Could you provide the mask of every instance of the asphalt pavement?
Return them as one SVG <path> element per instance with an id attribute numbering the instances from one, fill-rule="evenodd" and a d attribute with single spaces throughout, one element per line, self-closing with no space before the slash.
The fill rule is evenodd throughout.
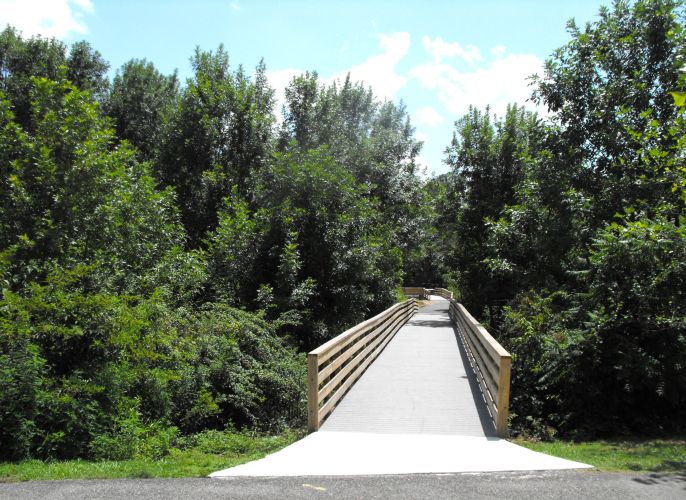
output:
<path id="1" fill-rule="evenodd" d="M 590 498 L 631 500 L 636 499 L 686 499 L 686 474 L 666 475 L 656 474 L 646 475 L 589 471 L 547 471 L 543 472 L 515 472 L 366 476 L 252 478 L 248 477 L 229 479 L 153 479 L 119 480 L 41 481 L 0 484 L 0 499 L 16 500 L 29 499 L 53 500 L 96 499 L 312 499 L 336 498 L 345 499 L 481 499 L 485 498 L 512 499 L 584 499 Z"/>

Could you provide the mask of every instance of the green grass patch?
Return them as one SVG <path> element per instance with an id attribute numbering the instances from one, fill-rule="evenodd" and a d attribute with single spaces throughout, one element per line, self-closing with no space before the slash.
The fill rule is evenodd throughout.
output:
<path id="1" fill-rule="evenodd" d="M 180 439 L 164 458 L 157 460 L 143 458 L 117 461 L 93 461 L 83 460 L 49 461 L 31 460 L 15 463 L 0 463 L 0 482 L 11 482 L 35 480 L 145 478 L 203 477 L 212 472 L 261 458 L 286 446 L 303 437 L 303 432 L 291 431 L 275 436 L 269 436 L 230 432 L 210 431 Z"/>
<path id="2" fill-rule="evenodd" d="M 514 439 L 514 443 L 538 452 L 592 465 L 602 471 L 686 473 L 686 440 L 629 440 L 578 442 L 559 441 L 545 442 L 520 439 Z"/>

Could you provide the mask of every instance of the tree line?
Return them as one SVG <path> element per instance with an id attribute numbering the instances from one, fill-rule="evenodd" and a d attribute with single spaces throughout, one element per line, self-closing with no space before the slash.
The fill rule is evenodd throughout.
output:
<path id="1" fill-rule="evenodd" d="M 454 138 L 445 151 L 449 173 L 423 181 L 416 160 L 421 148 L 404 105 L 378 99 L 364 83 L 347 79 L 325 84 L 314 71 L 295 77 L 286 88 L 283 109 L 279 111 L 262 60 L 252 72 L 232 65 L 224 47 L 191 55 L 192 75 L 182 83 L 176 74 L 163 75 L 148 60 L 130 60 L 108 81 L 108 62 L 84 41 L 68 47 L 56 39 L 26 38 L 9 26 L 0 35 L 0 437 L 2 459 L 162 456 L 178 436 L 230 426 L 268 431 L 304 421 L 305 352 L 400 299 L 399 285 L 446 284 L 513 354 L 512 423 L 514 431 L 543 436 L 589 436 L 682 431 L 686 415 L 686 267 L 684 133 L 684 6 L 671 0 L 645 0 L 601 9 L 598 19 L 581 29 L 569 22 L 570 41 L 554 53 L 533 85 L 533 100 L 550 112 L 544 118 L 514 103 L 501 118 L 475 108 L 455 123 Z"/>

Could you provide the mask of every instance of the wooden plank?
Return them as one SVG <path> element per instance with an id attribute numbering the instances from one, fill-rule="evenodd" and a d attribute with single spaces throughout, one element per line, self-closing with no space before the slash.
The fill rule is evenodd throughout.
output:
<path id="1" fill-rule="evenodd" d="M 483 326 L 479 324 L 467 313 L 465 308 L 460 303 L 455 303 L 459 306 L 457 315 L 461 318 L 466 328 L 468 328 L 472 338 L 481 346 L 480 352 L 484 354 L 483 358 L 496 383 L 499 379 L 498 369 L 501 357 L 505 356 L 510 357 L 509 353 L 493 339 Z M 498 349 L 494 348 L 493 344 L 497 345 Z M 486 339 L 485 335 L 489 336 Z"/>
<path id="2" fill-rule="evenodd" d="M 351 341 L 363 334 L 366 328 L 375 326 L 380 322 L 384 320 L 386 316 L 396 309 L 406 306 L 409 301 L 405 301 L 394 305 L 388 309 L 369 319 L 349 329 L 310 352 L 319 356 L 320 365 L 332 357 L 341 348 L 347 345 Z"/>
<path id="3" fill-rule="evenodd" d="M 404 314 L 408 308 L 398 308 L 388 316 L 385 321 L 369 332 L 363 337 L 357 337 L 361 340 L 349 345 L 348 349 L 340 353 L 339 356 L 328 365 L 320 370 L 320 380 L 324 380 L 339 367 L 347 362 L 351 355 L 355 354 L 361 347 L 362 341 L 361 339 L 363 338 L 365 343 L 371 340 L 386 327 L 387 322 L 392 321 L 398 316 Z"/>
<path id="4" fill-rule="evenodd" d="M 494 400 L 497 394 L 497 388 L 492 380 L 490 375 L 488 372 L 484 371 L 483 362 L 478 351 L 474 347 L 473 341 L 463 334 L 462 337 L 467 345 L 471 359 L 470 361 L 472 364 L 483 393 L 486 399 Z"/>
<path id="5" fill-rule="evenodd" d="M 511 356 L 469 313 L 463 305 L 451 300 L 449 309 L 450 315 L 454 322 L 459 325 L 468 355 L 469 360 L 472 364 L 489 409 L 491 410 L 496 428 L 496 432 L 499 437 L 507 437 L 508 433 L 509 400 L 510 384 Z"/>
<path id="6" fill-rule="evenodd" d="M 475 355 L 478 355 L 480 367 L 484 368 L 491 376 L 494 384 L 497 384 L 499 377 L 497 366 L 493 360 L 490 357 L 482 343 L 479 341 L 479 337 L 471 329 L 470 331 L 469 326 L 464 317 L 458 315 L 458 317 L 460 324 L 475 352 Z"/>
<path id="7" fill-rule="evenodd" d="M 308 432 L 316 432 L 319 428 L 321 422 L 319 416 L 319 404 L 318 387 L 319 383 L 318 372 L 318 364 L 317 355 L 309 353 L 307 357 L 308 377 Z"/>
<path id="8" fill-rule="evenodd" d="M 488 343 L 489 347 L 493 349 L 495 355 L 499 356 L 508 356 L 510 355 L 488 332 L 481 324 L 476 321 L 461 303 L 456 303 L 459 310 L 462 314 L 469 322 L 477 327 L 478 332 L 483 336 L 485 341 Z"/>
<path id="9" fill-rule="evenodd" d="M 341 386 L 327 402 L 322 407 L 319 411 L 319 420 L 321 423 L 334 408 L 337 402 L 345 395 L 347 391 L 378 355 L 392 339 L 397 331 L 403 326 L 401 324 L 389 335 L 386 338 L 376 351 L 363 362 L 351 376 Z"/>
<path id="10" fill-rule="evenodd" d="M 494 402 L 492 393 L 490 392 L 485 384 L 485 380 L 481 368 L 469 345 L 464 341 L 465 339 L 464 335 L 460 335 L 463 339 L 463 345 L 465 345 L 465 349 L 470 364 L 474 372 L 481 391 L 484 397 L 484 399 L 490 411 L 495 423 L 495 416 L 497 412 L 496 406 Z"/>
<path id="11" fill-rule="evenodd" d="M 363 361 L 365 357 L 375 350 L 378 345 L 391 333 L 394 327 L 400 323 L 404 324 L 407 320 L 403 315 L 394 318 L 393 322 L 386 323 L 377 329 L 382 332 L 364 349 L 360 352 L 345 365 L 342 370 L 337 373 L 331 380 L 327 382 L 325 386 L 319 390 L 319 400 L 324 401 L 327 396 L 335 389 L 337 385 L 341 383 L 345 377 Z M 320 375 L 320 380 L 324 378 L 321 372 Z"/>

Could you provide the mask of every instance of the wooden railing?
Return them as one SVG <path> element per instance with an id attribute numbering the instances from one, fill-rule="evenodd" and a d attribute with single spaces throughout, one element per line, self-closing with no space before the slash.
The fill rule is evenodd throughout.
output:
<path id="1" fill-rule="evenodd" d="M 450 291 L 444 288 L 435 288 L 428 291 L 431 292 L 429 293 L 440 296 L 449 300 L 454 298 L 453 297 L 453 292 Z"/>
<path id="2" fill-rule="evenodd" d="M 457 324 L 469 359 L 481 389 L 494 421 L 496 432 L 499 437 L 507 437 L 508 431 L 511 356 L 486 330 L 482 325 L 478 323 L 462 305 L 454 300 L 450 300 L 449 310 L 451 319 Z"/>
<path id="3" fill-rule="evenodd" d="M 414 298 L 404 302 L 396 304 L 383 312 L 353 327 L 307 354 L 308 364 L 308 432 L 317 431 L 322 423 L 334 409 L 337 404 L 398 331 L 416 311 L 418 306 Z"/>
<path id="4" fill-rule="evenodd" d="M 429 298 L 430 290 L 420 287 L 403 287 L 402 289 L 404 294 L 408 297 L 416 297 L 421 300 Z"/>

